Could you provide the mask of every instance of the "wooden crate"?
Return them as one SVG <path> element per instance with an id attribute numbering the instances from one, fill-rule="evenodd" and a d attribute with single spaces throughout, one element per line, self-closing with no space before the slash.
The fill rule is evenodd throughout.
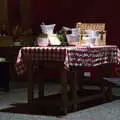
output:
<path id="1" fill-rule="evenodd" d="M 99 46 L 106 45 L 106 36 L 105 23 L 82 23 L 78 22 L 76 25 L 76 27 L 80 29 L 80 37 L 81 35 L 80 39 L 80 43 L 81 45 L 86 43 L 87 41 L 82 38 L 84 38 L 84 34 L 82 34 L 86 31 L 84 30 L 90 30 L 97 31 L 98 35 L 99 35 L 99 39 L 96 41 L 95 45 L 101 45 Z"/>

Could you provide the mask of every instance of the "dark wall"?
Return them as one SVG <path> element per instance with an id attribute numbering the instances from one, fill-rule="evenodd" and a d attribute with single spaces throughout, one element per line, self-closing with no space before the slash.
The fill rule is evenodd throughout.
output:
<path id="1" fill-rule="evenodd" d="M 13 27 L 17 26 L 16 25 L 21 23 L 20 10 L 20 1 L 18 0 L 8 0 L 8 24 L 9 28 L 8 26 L 9 30 L 9 33 L 12 34 L 12 31 Z"/>
<path id="2" fill-rule="evenodd" d="M 21 22 L 20 17 L 20 1 L 18 0 L 8 0 L 8 14 L 9 24 L 13 25 L 20 24 L 20 20 Z"/>
<path id="3" fill-rule="evenodd" d="M 79 21 L 90 22 L 107 22 L 107 20 L 111 14 L 109 14 L 109 10 L 111 9 L 111 5 L 108 6 L 108 2 L 103 4 L 102 1 L 95 1 L 97 0 L 88 1 L 82 0 L 80 3 L 80 0 L 59 0 L 61 1 L 53 0 L 43 0 L 42 2 L 38 0 L 32 0 L 32 4 L 34 19 L 36 21 L 33 21 L 38 23 L 42 21 L 40 20 L 43 20 L 47 22 L 55 23 L 55 22 L 63 24 L 74 24 L 74 23 Z M 107 9 L 106 7 L 107 5 Z"/>

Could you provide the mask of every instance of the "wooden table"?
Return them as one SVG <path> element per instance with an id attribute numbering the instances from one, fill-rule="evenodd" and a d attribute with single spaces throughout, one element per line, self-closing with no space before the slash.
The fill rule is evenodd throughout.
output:
<path id="1" fill-rule="evenodd" d="M 83 98 L 79 97 L 79 93 L 77 87 L 78 78 L 78 74 L 80 73 L 82 67 L 87 66 L 94 66 L 92 67 L 100 66 L 105 64 L 118 63 L 120 58 L 119 57 L 119 49 L 115 46 L 98 46 L 94 47 L 68 47 L 24 47 L 20 49 L 17 60 L 16 64 L 16 68 L 18 75 L 21 74 L 26 73 L 26 74 L 28 81 L 28 103 L 34 103 L 41 102 L 41 103 L 45 101 L 43 92 L 43 81 L 42 74 L 43 76 L 42 70 L 46 65 L 47 67 L 48 62 L 53 61 L 57 62 L 57 64 L 61 64 L 61 68 L 63 71 L 61 74 L 61 92 L 60 94 L 62 101 L 61 101 L 65 115 L 68 111 L 68 106 L 72 105 L 75 110 L 76 108 L 78 103 L 93 99 L 94 98 L 106 97 L 106 92 L 102 83 L 101 86 L 100 84 L 101 90 L 100 94 L 95 95 L 97 94 L 86 96 L 88 97 L 84 96 Z M 39 82 L 39 97 L 38 99 L 34 99 L 33 90 L 34 85 L 34 81 L 33 77 L 34 69 L 36 66 L 41 69 L 38 69 L 38 72 L 41 72 L 41 79 Z M 69 73 L 73 74 L 74 78 L 73 80 L 67 80 L 67 73 Z M 70 99 L 69 99 L 67 87 L 69 81 L 70 85 L 70 89 L 71 87 L 70 95 Z M 79 86 L 79 91 L 81 90 L 81 86 Z M 107 91 L 109 91 L 108 93 L 110 93 L 110 92 L 109 88 Z M 81 83 L 80 79 L 79 82 Z M 41 63 L 43 64 L 38 64 Z"/>

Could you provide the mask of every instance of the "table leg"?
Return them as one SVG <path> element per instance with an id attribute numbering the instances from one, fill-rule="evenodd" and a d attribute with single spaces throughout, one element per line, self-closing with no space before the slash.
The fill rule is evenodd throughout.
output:
<path id="1" fill-rule="evenodd" d="M 42 65 L 38 62 L 40 61 L 35 62 L 37 63 L 37 67 L 35 71 L 35 77 L 37 81 L 38 94 L 38 98 L 42 98 L 44 95 L 44 71 L 45 73 L 44 68 L 45 67 L 41 66 Z"/>
<path id="2" fill-rule="evenodd" d="M 75 78 L 78 85 L 78 90 L 82 92 L 83 91 L 84 79 L 84 75 L 83 68 L 79 68 L 79 70 L 75 69 Z"/>
<path id="3" fill-rule="evenodd" d="M 112 92 L 112 86 L 113 85 L 109 84 L 106 92 L 106 96 L 107 100 L 111 101 L 113 99 Z"/>
<path id="4" fill-rule="evenodd" d="M 62 94 L 61 98 L 62 96 L 62 100 L 63 104 L 64 114 L 67 114 L 68 110 L 68 100 L 67 87 L 67 71 L 65 70 L 63 70 L 61 77 L 61 85 L 62 89 L 61 87 Z"/>
<path id="5" fill-rule="evenodd" d="M 34 88 L 33 79 L 33 71 L 32 64 L 29 64 L 28 71 L 27 72 L 27 76 L 28 82 L 27 80 L 28 84 L 27 93 L 28 93 L 27 100 L 28 98 L 28 103 L 32 103 L 33 101 L 34 94 L 33 93 L 33 86 Z"/>
<path id="6" fill-rule="evenodd" d="M 39 93 L 38 94 L 39 98 L 42 98 L 44 95 L 44 76 L 42 74 L 41 77 L 40 81 L 38 81 L 38 87 Z"/>
<path id="7" fill-rule="evenodd" d="M 77 105 L 76 102 L 78 97 L 77 94 L 77 86 L 78 76 L 78 72 L 76 70 L 74 73 L 74 78 L 73 82 L 72 93 L 73 105 L 73 109 L 76 110 L 77 109 Z"/>
<path id="8" fill-rule="evenodd" d="M 73 104 L 73 111 L 77 109 L 77 103 L 76 105 L 77 95 L 77 81 L 78 77 L 76 72 L 69 71 L 71 72 L 69 72 L 69 76 L 70 90 L 71 97 Z"/>

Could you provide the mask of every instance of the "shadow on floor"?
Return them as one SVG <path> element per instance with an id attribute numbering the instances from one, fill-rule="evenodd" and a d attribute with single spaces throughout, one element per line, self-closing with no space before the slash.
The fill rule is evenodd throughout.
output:
<path id="1" fill-rule="evenodd" d="M 52 116 L 50 115 L 55 116 L 63 116 L 64 114 L 62 110 L 62 107 L 61 109 L 59 105 L 59 107 L 54 105 L 54 104 L 47 105 L 45 104 L 41 105 L 37 104 L 32 105 L 25 103 L 14 103 L 16 104 L 12 104 L 11 103 L 12 107 L 3 109 L 0 110 L 0 112 L 4 112 L 15 113 L 24 114 L 39 115 L 43 115 Z M 106 103 L 109 101 L 105 101 L 101 99 L 95 99 L 97 100 L 92 100 L 78 105 L 77 111 L 80 110 L 87 109 L 94 106 L 100 105 L 104 103 Z M 73 112 L 72 107 L 69 107 L 69 113 L 72 112 Z"/>

